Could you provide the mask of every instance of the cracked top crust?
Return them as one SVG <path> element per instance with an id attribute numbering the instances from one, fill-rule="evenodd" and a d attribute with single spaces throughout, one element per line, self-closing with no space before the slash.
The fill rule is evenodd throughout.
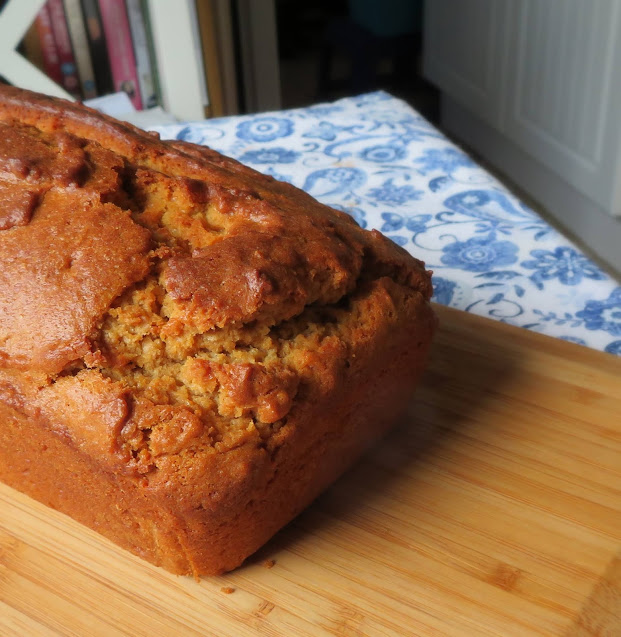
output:
<path id="1" fill-rule="evenodd" d="M 291 185 L 275 181 L 209 149 L 180 142 L 168 142 L 80 106 L 4 86 L 0 95 L 0 400 L 41 421 L 106 466 L 143 480 L 161 480 L 198 459 L 250 444 L 261 450 L 275 447 L 296 407 L 314 402 L 345 383 L 359 349 L 369 347 L 379 333 L 429 319 L 430 275 L 421 263 L 377 233 L 364 231 L 346 214 L 324 206 Z"/>

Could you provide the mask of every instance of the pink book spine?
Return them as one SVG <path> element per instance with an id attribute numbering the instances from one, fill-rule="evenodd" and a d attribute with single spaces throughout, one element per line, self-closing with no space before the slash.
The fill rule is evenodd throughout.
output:
<path id="1" fill-rule="evenodd" d="M 99 7 L 105 35 L 111 69 L 115 90 L 126 92 L 137 110 L 143 109 L 139 86 L 139 82 L 131 35 L 130 27 L 124 0 L 99 0 Z"/>
<path id="2" fill-rule="evenodd" d="M 62 0 L 48 0 L 47 5 L 51 21 L 51 25 L 55 40 L 59 58 L 62 77 L 62 84 L 67 91 L 79 100 L 81 98 L 80 82 L 67 25 L 65 13 Z"/>
<path id="3" fill-rule="evenodd" d="M 57 47 L 54 38 L 50 16 L 48 8 L 45 4 L 37 15 L 35 22 L 38 35 L 40 42 L 46 74 L 54 81 L 58 84 L 62 86 L 62 75 Z"/>

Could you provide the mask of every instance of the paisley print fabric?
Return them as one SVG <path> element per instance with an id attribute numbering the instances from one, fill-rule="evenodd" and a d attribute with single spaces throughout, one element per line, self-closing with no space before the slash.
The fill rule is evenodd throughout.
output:
<path id="1" fill-rule="evenodd" d="M 351 214 L 362 227 L 378 229 L 427 264 L 434 272 L 434 301 L 621 356 L 621 285 L 577 248 L 407 104 L 381 91 L 306 108 L 247 116 L 223 118 L 156 128 L 163 138 L 177 138 L 207 145 L 273 176 L 299 186 L 323 202 Z"/>

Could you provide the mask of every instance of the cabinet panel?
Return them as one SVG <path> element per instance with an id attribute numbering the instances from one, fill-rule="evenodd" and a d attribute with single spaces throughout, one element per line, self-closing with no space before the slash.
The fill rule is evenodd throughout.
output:
<path id="1" fill-rule="evenodd" d="M 621 66 L 617 62 L 620 51 L 621 3 L 617 0 L 602 0 L 586 3 L 582 0 L 521 0 L 514 3 L 515 19 L 507 74 L 512 78 L 508 85 L 506 116 L 499 127 L 511 140 L 578 189 L 594 199 L 608 210 L 612 207 L 617 151 L 620 140 L 617 111 L 621 94 Z"/>
<path id="2" fill-rule="evenodd" d="M 209 104 L 199 35 L 197 28 L 196 12 L 193 0 L 184 0 L 173 3 L 149 0 L 148 7 L 157 61 L 157 65 L 164 108 L 181 120 L 199 120 L 205 117 L 205 107 Z"/>
<path id="3" fill-rule="evenodd" d="M 508 6 L 504 0 L 434 0 L 425 4 L 424 74 L 446 93 L 478 115 L 491 123 L 498 124 L 501 117 L 503 76 L 502 67 L 506 42 Z"/>

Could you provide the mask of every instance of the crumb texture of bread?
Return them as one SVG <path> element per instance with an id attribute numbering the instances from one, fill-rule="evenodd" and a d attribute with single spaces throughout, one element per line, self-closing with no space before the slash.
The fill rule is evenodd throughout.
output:
<path id="1" fill-rule="evenodd" d="M 371 392 L 379 402 L 403 403 L 424 366 L 436 320 L 430 308 L 431 282 L 423 264 L 376 232 L 362 231 L 348 215 L 324 206 L 291 185 L 275 181 L 209 149 L 180 142 L 168 142 L 80 106 L 4 86 L 0 94 L 0 404 L 6 412 L 5 444 L 17 444 L 38 463 L 38 485 L 20 479 L 16 461 L 0 456 L 0 478 L 73 516 L 148 560 L 179 573 L 211 574 L 234 568 L 325 488 L 388 424 L 373 424 Z M 40 451 L 53 443 L 75 466 L 71 475 L 89 483 L 83 489 L 100 493 L 94 512 L 81 512 L 53 492 L 53 457 Z M 114 485 L 131 523 L 114 520 L 102 513 L 116 498 Z M 17 437 L 26 426 L 31 429 L 29 449 Z"/>

